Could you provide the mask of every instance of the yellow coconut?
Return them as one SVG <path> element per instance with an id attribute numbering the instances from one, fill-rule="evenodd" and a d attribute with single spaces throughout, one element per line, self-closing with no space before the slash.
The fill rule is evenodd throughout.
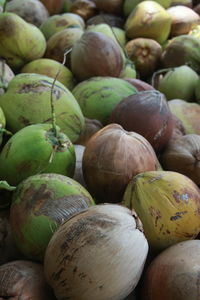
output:
<path id="1" fill-rule="evenodd" d="M 135 176 L 128 185 L 125 191 L 123 201 L 126 206 L 136 211 L 143 224 L 145 235 L 149 243 L 152 253 L 156 253 L 174 244 L 185 240 L 194 239 L 200 231 L 200 191 L 197 185 L 189 178 L 177 172 L 165 171 L 148 171 Z"/>

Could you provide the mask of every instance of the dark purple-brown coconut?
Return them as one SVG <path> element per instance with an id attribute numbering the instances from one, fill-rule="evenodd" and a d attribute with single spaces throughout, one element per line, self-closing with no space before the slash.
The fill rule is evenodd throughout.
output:
<path id="1" fill-rule="evenodd" d="M 96 202 L 101 203 L 116 203 L 121 202 L 126 186 L 133 176 L 149 170 L 157 170 L 159 166 L 155 152 L 149 142 L 142 136 L 134 132 L 127 132 L 119 124 L 111 124 L 104 127 L 91 137 L 86 146 L 83 156 L 82 166 L 84 179 L 86 183 L 88 190 L 94 197 Z"/>
<path id="2" fill-rule="evenodd" d="M 119 77 L 122 71 L 123 67 L 123 60 L 120 47 L 118 45 L 115 41 L 103 34 L 98 32 L 85 32 L 82 36 L 73 46 L 71 54 L 71 69 L 76 78 L 80 81 L 82 81 L 92 77 L 99 76 L 104 76 Z"/>
<path id="3" fill-rule="evenodd" d="M 116 123 L 121 125 L 125 130 L 137 132 L 148 140 L 156 152 L 158 152 L 162 150 L 168 142 L 172 134 L 173 126 L 174 126 L 173 117 L 165 97 L 163 94 L 155 90 L 156 91 L 146 91 L 140 92 L 134 95 L 129 96 L 125 98 L 116 106 L 111 115 L 109 123 Z"/>
<path id="4" fill-rule="evenodd" d="M 51 289 L 47 284 L 44 277 L 43 268 L 41 264 L 34 263 L 30 261 L 20 260 L 16 261 L 13 261 L 9 263 L 4 264 L 0 266 L 0 299 L 8 299 L 13 300 L 17 299 L 26 300 L 30 299 L 35 300 L 56 300 Z"/>

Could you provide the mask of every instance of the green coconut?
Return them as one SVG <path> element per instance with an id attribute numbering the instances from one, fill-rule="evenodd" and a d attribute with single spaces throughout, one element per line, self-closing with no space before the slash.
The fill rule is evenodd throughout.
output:
<path id="1" fill-rule="evenodd" d="M 128 38 L 133 39 L 139 37 L 148 38 L 156 40 L 160 44 L 164 43 L 167 39 L 169 35 L 171 28 L 172 19 L 168 12 L 158 3 L 154 1 L 142 1 L 141 3 L 137 4 L 135 8 L 126 20 L 125 24 L 125 28 Z"/>
<path id="2" fill-rule="evenodd" d="M 104 77 L 98 76 L 100 77 L 93 77 L 80 83 L 74 88 L 72 92 L 74 96 L 77 100 L 85 117 L 91 119 L 95 119 L 100 121 L 103 125 L 107 124 L 109 118 L 113 109 L 123 98 L 136 93 L 137 91 L 135 87 L 123 79 L 111 77 Z"/>
<path id="3" fill-rule="evenodd" d="M 76 14 L 72 13 L 64 13 L 66 14 L 54 15 L 50 17 L 41 24 L 40 29 L 44 35 L 47 40 L 53 35 L 58 32 L 62 31 L 62 30 L 70 27 L 73 28 L 73 27 L 83 29 L 85 28 L 85 24 L 84 19 L 80 16 Z"/>
<path id="4" fill-rule="evenodd" d="M 16 185 L 28 177 L 40 173 L 56 173 L 68 176 L 73 178 L 75 167 L 76 159 L 74 147 L 69 138 L 58 129 L 56 135 L 51 124 L 33 124 L 35 125 L 30 125 L 20 130 L 11 137 L 4 146 L 0 154 L 0 178 L 7 181 L 9 184 Z"/>
<path id="5" fill-rule="evenodd" d="M 144 0 L 125 0 L 123 6 L 123 12 L 125 17 L 128 17 L 133 10 L 137 5 L 138 4 L 142 2 Z M 168 8 L 170 5 L 172 1 L 173 0 L 153 0 L 163 6 L 164 8 Z"/>
<path id="6" fill-rule="evenodd" d="M 33 61 L 27 64 L 21 69 L 21 73 L 34 73 L 39 74 L 46 75 L 50 77 L 55 78 L 60 82 L 66 86 L 69 90 L 72 90 L 75 86 L 76 81 L 72 73 L 67 67 L 56 61 L 52 59 L 42 58 Z"/>
<path id="7" fill-rule="evenodd" d="M 127 207 L 135 210 L 143 225 L 144 231 L 152 253 L 157 253 L 174 244 L 185 240 L 194 239 L 198 234 L 200 230 L 200 193 L 197 185 L 189 178 L 177 172 L 165 171 L 148 171 L 135 176 L 128 185 L 125 191 L 123 202 Z"/>
<path id="8" fill-rule="evenodd" d="M 39 123 L 51 123 L 51 96 L 52 86 L 54 79 L 44 75 L 24 73 L 15 76 L 9 83 L 7 91 L 0 98 L 0 105 L 4 112 L 6 118 L 8 129 L 15 133 L 22 128 L 29 125 Z M 68 136 L 72 142 L 76 141 L 84 128 L 85 120 L 78 103 L 72 94 L 63 84 L 56 80 L 53 90 L 53 97 L 57 124 L 60 128 L 62 132 Z"/>
<path id="9" fill-rule="evenodd" d="M 46 41 L 44 36 L 40 30 L 36 26 L 29 23 L 25 21 L 20 17 L 13 13 L 5 12 L 0 14 L 0 56 L 5 59 L 9 66 L 18 69 L 20 68 L 28 62 L 43 56 L 46 48 Z"/>
<path id="10" fill-rule="evenodd" d="M 200 135 L 200 124 L 199 119 L 200 121 L 200 106 L 198 103 L 192 102 L 189 103 L 183 100 L 179 99 L 173 99 L 168 102 L 169 106 L 170 109 L 173 114 L 180 119 L 185 130 L 185 134 L 196 134 Z"/>
<path id="11" fill-rule="evenodd" d="M 53 234 L 62 223 L 67 221 L 71 216 L 95 204 L 91 196 L 83 186 L 71 178 L 56 174 L 39 174 L 30 177 L 20 183 L 14 193 L 10 211 L 10 220 L 12 232 L 18 247 L 22 253 L 30 259 L 43 261 L 43 259 L 46 248 Z"/>
<path id="12" fill-rule="evenodd" d="M 199 77 L 197 73 L 191 68 L 189 66 L 183 65 L 184 66 L 177 67 L 166 72 L 161 80 L 159 80 L 158 88 L 157 89 L 164 94 L 168 100 L 175 99 L 182 99 L 188 101 L 194 101 L 195 97 L 195 88 Z"/>
<path id="13" fill-rule="evenodd" d="M 198 73 L 200 72 L 200 39 L 192 35 L 187 34 L 189 35 L 181 35 L 176 37 L 171 40 L 167 46 L 166 46 L 162 55 L 162 62 L 163 66 L 167 68 L 172 67 L 177 67 L 183 65 L 187 65 L 191 67 L 192 69 Z"/>

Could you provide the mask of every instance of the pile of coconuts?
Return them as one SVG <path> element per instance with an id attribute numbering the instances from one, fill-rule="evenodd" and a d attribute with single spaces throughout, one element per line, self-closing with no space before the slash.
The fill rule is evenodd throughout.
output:
<path id="1" fill-rule="evenodd" d="M 200 107 L 200 5 L 199 0 L 15 0 L 0 0 L 0 299 L 73 300 L 199 300 L 200 279 Z"/>

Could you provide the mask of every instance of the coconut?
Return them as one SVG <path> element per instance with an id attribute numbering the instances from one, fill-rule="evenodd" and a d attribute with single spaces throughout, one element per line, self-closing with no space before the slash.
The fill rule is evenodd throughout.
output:
<path id="1" fill-rule="evenodd" d="M 118 205 L 107 205 L 109 204 L 90 207 L 86 210 L 76 215 L 59 227 L 53 236 L 49 244 L 45 255 L 44 268 L 47 281 L 52 287 L 58 300 L 70 298 L 73 299 L 87 300 L 92 298 L 96 300 L 120 300 L 125 299 L 136 286 L 141 276 L 148 250 L 148 244 L 142 231 L 142 227 L 136 215 L 133 217 L 130 210 Z"/>
<path id="2" fill-rule="evenodd" d="M 199 289 L 200 285 L 199 282 L 200 266 L 199 262 L 200 258 L 200 240 L 194 240 L 192 241 L 185 241 L 172 246 L 167 249 L 154 259 L 151 264 L 148 268 L 145 274 L 143 282 L 141 300 L 167 300 L 171 299 L 182 300 L 194 300 L 198 299 L 199 295 Z"/>
<path id="3" fill-rule="evenodd" d="M 200 72 L 200 39 L 194 36 L 190 35 L 182 35 L 176 37 L 172 39 L 168 45 L 165 48 L 162 55 L 162 63 L 165 68 L 174 67 L 185 65 L 187 65 L 192 68 L 192 69 L 198 73 Z"/>
<path id="4" fill-rule="evenodd" d="M 8 65 L 16 69 L 20 68 L 28 62 L 35 59 L 39 58 L 43 56 L 46 48 L 46 42 L 44 36 L 40 30 L 35 26 L 25 21 L 20 17 L 13 13 L 5 12 L 0 15 L 0 56 L 5 59 Z"/>
<path id="5" fill-rule="evenodd" d="M 200 135 L 194 134 L 189 134 L 187 135 L 179 136 L 179 138 L 171 141 L 165 148 L 163 152 L 160 157 L 160 160 L 163 167 L 166 170 L 178 172 L 187 176 L 192 180 L 198 185 L 200 185 L 200 163 L 199 165 L 200 157 Z"/>
<path id="6" fill-rule="evenodd" d="M 172 134 L 173 126 L 173 118 L 167 102 L 165 96 L 161 93 L 157 91 L 150 90 L 137 93 L 124 98 L 116 105 L 111 114 L 109 121 L 109 123 L 116 123 L 121 125 L 125 130 L 130 131 L 136 132 L 146 138 L 152 146 L 157 153 L 162 150 L 168 142 Z"/>
<path id="7" fill-rule="evenodd" d="M 177 36 L 189 33 L 190 30 L 196 25 L 200 23 L 200 16 L 192 9 L 188 7 L 181 5 L 177 5 L 167 9 L 167 12 L 171 15 L 172 19 L 172 22 L 170 35 L 173 37 L 173 36 Z"/>
<path id="8" fill-rule="evenodd" d="M 52 85 L 55 80 L 44 75 L 24 73 L 15 76 L 8 86 L 7 92 L 0 97 L 0 104 L 4 112 L 7 122 L 8 129 L 15 132 L 28 125 L 38 123 L 49 123 L 52 121 L 51 108 L 51 99 Z M 76 141 L 84 128 L 85 121 L 80 108 L 76 100 L 72 94 L 64 85 L 57 81 L 56 80 L 53 90 L 53 96 L 55 113 L 57 124 L 60 128 L 62 132 L 68 136 L 72 142 Z"/>
<path id="9" fill-rule="evenodd" d="M 165 70 L 166 73 L 164 75 L 159 81 L 157 89 L 164 94 L 168 100 L 175 99 L 180 99 L 188 101 L 191 101 L 195 99 L 195 90 L 199 76 L 198 75 L 193 69 L 186 65 L 182 65 L 184 66 L 177 67 L 173 69 Z"/>
<path id="10" fill-rule="evenodd" d="M 189 103 L 183 100 L 179 99 L 173 99 L 175 100 L 171 100 L 168 102 L 171 112 L 175 115 L 180 119 L 185 129 L 185 134 L 200 134 L 200 125 L 199 121 L 200 115 L 200 105 L 196 103 Z"/>
<path id="11" fill-rule="evenodd" d="M 142 135 L 132 132 L 125 131 L 119 124 L 111 124 L 104 127 L 91 137 L 86 146 L 84 153 L 82 166 L 84 179 L 88 188 L 88 190 L 95 198 L 96 202 L 109 202 L 116 203 L 121 202 L 125 188 L 133 176 L 139 173 L 150 170 L 158 170 L 158 163 L 156 155 L 151 145 Z"/>
<path id="12" fill-rule="evenodd" d="M 84 20 L 86 20 L 92 17 L 98 13 L 98 10 L 94 1 L 86 0 L 77 0 L 73 2 L 70 8 L 70 12 L 74 13 L 81 16 Z"/>
<path id="13" fill-rule="evenodd" d="M 85 25 L 85 23 L 82 17 L 73 13 L 64 13 L 66 14 L 54 15 L 50 17 L 41 24 L 40 29 L 43 33 L 45 37 L 47 40 L 53 35 L 58 32 L 62 31 L 62 30 L 67 28 L 74 27 L 82 29 L 84 29 Z"/>
<path id="14" fill-rule="evenodd" d="M 125 17 L 128 17 L 130 14 L 141 1 L 142 3 L 142 0 L 125 0 L 123 6 L 123 12 Z M 161 5 L 165 8 L 168 8 L 171 4 L 172 0 L 155 0 L 155 2 L 159 3 Z"/>
<path id="15" fill-rule="evenodd" d="M 14 260 L 14 261 L 4 264 L 0 266 L 0 294 L 3 299 L 16 299 L 21 297 L 23 299 L 52 300 L 56 300 L 51 289 L 46 283 L 44 276 L 43 266 L 40 264 L 25 260 Z"/>
<path id="16" fill-rule="evenodd" d="M 64 85 L 70 90 L 72 90 L 75 86 L 76 81 L 72 73 L 67 67 L 56 61 L 52 59 L 42 58 L 40 59 L 34 60 L 31 62 L 27 64 L 21 69 L 21 73 L 34 73 L 44 75 L 46 75 L 50 77 L 55 78 Z"/>
<path id="17" fill-rule="evenodd" d="M 161 57 L 162 51 L 162 49 L 159 43 L 152 39 L 146 38 L 137 38 L 128 42 L 125 46 L 128 56 L 134 63 L 136 69 L 139 73 L 141 77 L 142 78 L 146 78 L 152 74 L 157 68 L 159 65 Z"/>
<path id="18" fill-rule="evenodd" d="M 61 12 L 64 4 L 64 0 L 41 0 L 41 1 L 47 9 L 49 11 L 50 15 L 55 14 L 57 14 Z"/>
<path id="19" fill-rule="evenodd" d="M 176 172 L 168 171 L 152 171 L 148 172 L 144 172 L 135 176 L 129 183 L 124 194 L 123 202 L 127 207 L 135 210 L 142 222 L 147 240 L 148 240 L 151 252 L 155 254 L 174 244 L 185 240 L 194 239 L 198 234 L 200 230 L 200 191 L 197 185 L 190 179 L 188 177 Z"/>
<path id="20" fill-rule="evenodd" d="M 84 32 L 82 28 L 77 27 L 69 27 L 67 28 L 62 30 L 54 34 L 49 38 L 47 42 L 47 46 L 45 54 L 45 57 L 48 58 L 55 60 L 62 63 L 64 60 L 65 56 L 65 54 L 69 61 L 69 59 L 70 53 L 73 45 L 74 45 L 76 41 L 80 39 Z"/>
<path id="21" fill-rule="evenodd" d="M 49 173 L 32 176 L 21 182 L 14 193 L 10 211 L 10 221 L 12 232 L 18 247 L 23 254 L 33 260 L 38 260 L 42 262 L 47 245 L 53 234 L 61 224 L 69 219 L 75 214 L 95 204 L 91 196 L 83 186 L 71 178 L 57 174 L 50 174 Z"/>
<path id="22" fill-rule="evenodd" d="M 18 15 L 26 21 L 39 27 L 42 23 L 43 22 L 48 19 L 49 15 L 48 11 L 45 7 L 41 2 L 42 1 L 34 0 L 10 0 L 6 5 L 6 11 L 14 13 Z"/>
<path id="23" fill-rule="evenodd" d="M 106 76 L 119 77 L 122 70 L 124 61 L 120 46 L 114 41 L 105 35 L 101 33 L 97 32 L 86 32 L 81 36 L 82 37 L 73 44 L 71 55 L 71 69 L 76 78 L 80 81 L 96 76 Z M 102 60 L 99 63 L 99 58 Z"/>
<path id="24" fill-rule="evenodd" d="M 134 94 L 137 92 L 136 88 L 129 83 L 122 79 L 111 77 L 105 77 L 97 76 L 99 77 L 94 77 L 84 81 L 80 83 L 74 88 L 72 92 L 74 96 L 77 100 L 82 110 L 83 114 L 86 118 L 99 120 L 103 125 L 107 123 L 113 109 L 124 97 Z"/>
<path id="25" fill-rule="evenodd" d="M 7 181 L 11 184 L 15 185 L 20 183 L 24 179 L 32 175 L 39 173 L 57 173 L 73 177 L 75 166 L 75 152 L 74 147 L 69 138 L 65 135 L 57 128 L 57 133 L 55 133 L 51 124 L 33 124 L 35 125 L 30 125 L 20 130 L 12 136 L 4 146 L 0 154 L 0 178 Z"/>
<path id="26" fill-rule="evenodd" d="M 154 1 L 143 1 L 138 4 L 126 20 L 125 27 L 126 32 L 128 37 L 132 39 L 139 37 L 148 38 L 156 40 L 158 43 L 162 43 L 166 41 L 169 35 L 171 27 L 171 17 L 165 9 L 159 4 Z"/>

